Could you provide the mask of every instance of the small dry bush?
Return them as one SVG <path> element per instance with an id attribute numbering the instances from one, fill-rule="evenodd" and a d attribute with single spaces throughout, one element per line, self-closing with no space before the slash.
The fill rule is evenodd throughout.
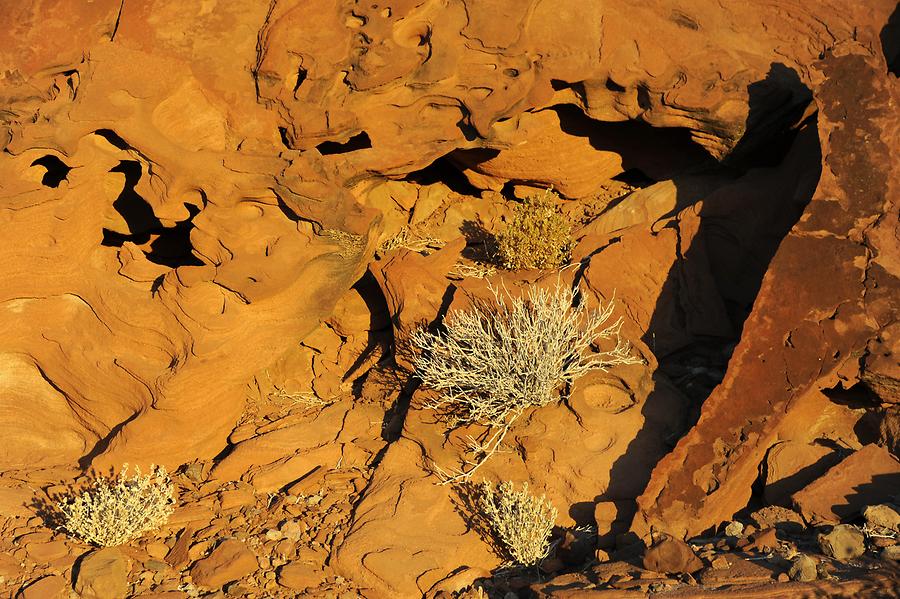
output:
<path id="1" fill-rule="evenodd" d="M 411 339 L 418 352 L 415 362 L 417 375 L 426 386 L 442 393 L 425 406 L 443 413 L 455 424 L 476 423 L 503 427 L 526 408 L 543 406 L 557 399 L 556 390 L 592 370 L 606 370 L 614 365 L 641 363 L 640 359 L 632 355 L 630 343 L 621 337 L 622 317 L 608 325 L 615 306 L 614 300 L 591 311 L 578 301 L 579 293 L 559 283 L 551 289 L 532 287 L 524 297 L 511 298 L 507 292 L 494 291 L 495 302 L 476 302 L 471 309 L 451 312 L 444 320 L 443 331 L 433 333 L 423 328 L 414 332 Z M 606 341 L 612 348 L 594 352 L 592 346 L 598 340 Z"/>
<path id="2" fill-rule="evenodd" d="M 566 262 L 571 248 L 571 227 L 562 214 L 557 204 L 559 196 L 549 188 L 542 194 L 529 196 L 521 203 L 515 207 L 514 217 L 506 229 L 497 235 L 497 251 L 504 267 L 511 270 L 527 268 L 542 269 L 558 268 Z"/>
<path id="3" fill-rule="evenodd" d="M 143 476 L 139 467 L 131 478 L 127 476 L 128 465 L 125 464 L 116 479 L 98 477 L 90 488 L 57 504 L 63 518 L 63 527 L 71 534 L 88 543 L 104 547 L 123 545 L 147 531 L 155 529 L 165 524 L 174 509 L 173 486 L 164 467 L 151 467 L 151 473 Z"/>
<path id="4" fill-rule="evenodd" d="M 614 365 L 643 363 L 641 359 L 632 355 L 630 343 L 621 337 L 622 318 L 608 325 L 614 308 L 613 300 L 595 310 L 587 310 L 579 300 L 579 293 L 558 283 L 552 290 L 532 287 L 524 297 L 513 298 L 494 289 L 494 302 L 475 302 L 471 309 L 451 312 L 443 321 L 443 331 L 433 333 L 424 328 L 416 330 L 410 339 L 417 352 L 414 361 L 417 376 L 425 386 L 440 392 L 423 406 L 437 411 L 451 426 L 477 424 L 489 427 L 478 439 L 470 438 L 468 452 L 472 457 L 463 459 L 462 467 L 453 472 L 447 472 L 434 463 L 433 468 L 443 485 L 466 480 L 497 451 L 513 423 L 527 408 L 544 406 L 560 398 L 558 390 L 591 370 L 606 370 Z M 597 341 L 603 341 L 607 349 L 594 348 Z"/>
<path id="5" fill-rule="evenodd" d="M 510 560 L 518 565 L 533 566 L 548 556 L 550 546 L 549 541 L 557 515 L 557 509 L 543 496 L 537 497 L 529 493 L 528 484 L 524 483 L 521 491 L 516 491 L 513 483 L 505 480 L 495 487 L 489 482 L 482 483 L 479 496 L 479 506 L 483 516 L 486 520 L 496 541 Z"/>

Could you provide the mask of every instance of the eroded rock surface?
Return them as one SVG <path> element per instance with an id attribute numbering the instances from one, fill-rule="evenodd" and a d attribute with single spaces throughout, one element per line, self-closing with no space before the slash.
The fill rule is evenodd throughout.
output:
<path id="1" fill-rule="evenodd" d="M 773 258 L 722 385 L 705 401 L 698 425 L 680 441 L 678 447 L 658 465 L 644 495 L 638 501 L 641 508 L 634 528 L 641 536 L 655 526 L 681 534 L 695 534 L 728 519 L 746 504 L 766 451 L 812 416 L 800 417 L 804 397 L 824 389 L 849 389 L 863 377 L 865 348 L 897 319 L 898 273 L 897 219 L 883 216 L 897 214 L 898 170 L 888 149 L 897 137 L 897 82 L 886 75 L 883 63 L 861 46 L 850 44 L 837 47 L 818 64 L 816 96 L 819 107 L 819 136 L 823 146 L 823 170 L 815 194 L 797 223 L 780 245 Z"/>
<path id="2" fill-rule="evenodd" d="M 472 596 L 528 590 L 529 578 L 504 577 L 500 556 L 463 487 L 436 484 L 492 433 L 481 426 L 453 427 L 426 406 L 429 394 L 412 374 L 409 333 L 502 288 L 517 296 L 532 286 L 577 285 L 589 306 L 616 299 L 625 334 L 645 363 L 585 376 L 551 404 L 522 414 L 477 478 L 527 481 L 558 508 L 553 552 L 531 590 L 539 597 L 594 592 L 713 593 L 720 586 L 742 586 L 748 596 L 847 594 L 887 597 L 897 590 L 897 570 L 876 555 L 895 555 L 893 537 L 862 542 L 861 567 L 795 555 L 810 525 L 858 518 L 867 504 L 895 501 L 898 429 L 898 206 L 900 187 L 896 6 L 888 0 L 769 3 L 497 0 L 141 1 L 10 5 L 0 49 L 0 270 L 0 554 L 0 581 L 22 595 L 63 593 L 90 549 L 52 529 L 47 506 L 89 469 L 156 462 L 177 470 L 178 507 L 167 526 L 122 549 L 110 594 L 181 597 L 202 588 L 231 595 Z M 492 246 L 519 197 L 553 186 L 572 229 L 571 265 L 557 273 L 498 270 Z M 739 519 L 725 539 L 682 541 Z M 637 550 L 662 534 L 644 569 L 633 565 Z M 696 573 L 701 588 L 689 588 L 678 573 Z"/>

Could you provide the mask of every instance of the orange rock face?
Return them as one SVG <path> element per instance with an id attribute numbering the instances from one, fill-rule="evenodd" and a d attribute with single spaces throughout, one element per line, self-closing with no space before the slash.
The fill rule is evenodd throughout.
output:
<path id="1" fill-rule="evenodd" d="M 776 251 L 722 385 L 705 401 L 699 423 L 659 465 L 638 505 L 642 507 L 634 529 L 644 535 L 654 525 L 683 534 L 695 534 L 729 518 L 746 504 L 764 452 L 801 422 L 790 416 L 791 408 L 803 403 L 802 396 L 823 389 L 849 389 L 860 380 L 865 387 L 866 363 L 860 360 L 869 345 L 889 332 L 898 310 L 898 273 L 897 218 L 881 216 L 896 213 L 897 168 L 887 160 L 889 141 L 897 136 L 896 108 L 898 89 L 895 79 L 886 78 L 883 64 L 860 48 L 850 45 L 836 49 L 818 64 L 816 96 L 820 111 L 819 126 L 823 149 L 823 168 L 816 192 L 797 223 Z M 848 155 L 838 149 L 842 143 L 855 148 Z M 846 109 L 851 102 L 860 106 L 855 113 Z M 856 139 L 871 140 L 860 147 Z M 853 82 L 843 75 L 854 74 Z"/>
<path id="2" fill-rule="evenodd" d="M 797 508 L 784 530 L 857 519 L 869 496 L 850 487 L 881 485 L 871 501 L 890 502 L 900 435 L 900 219 L 900 132 L 896 3 L 887 0 L 751 3 L 607 0 L 418 0 L 128 1 L 12 3 L 4 8 L 0 58 L 0 491 L 2 577 L 25 565 L 9 595 L 55 594 L 71 583 L 77 549 L 40 529 L 46 503 L 91 469 L 160 463 L 175 471 L 183 498 L 166 530 L 125 552 L 133 569 L 116 566 L 116 584 L 135 596 L 181 592 L 189 573 L 206 589 L 271 596 L 293 592 L 381 597 L 469 594 L 503 564 L 464 488 L 438 484 L 442 469 L 467 463 L 494 431 L 478 423 L 458 427 L 427 407 L 432 393 L 415 376 L 410 334 L 503 289 L 517 297 L 533 286 L 577 286 L 589 306 L 616 300 L 616 316 L 641 363 L 590 374 L 558 389 L 559 401 L 521 413 L 476 479 L 527 481 L 559 510 L 545 572 L 582 586 L 585 556 L 634 558 L 636 546 L 654 546 L 641 573 L 614 559 L 592 573 L 624 593 L 662 591 L 669 572 L 695 573 L 705 586 L 763 583 L 778 576 L 752 560 L 732 561 L 683 542 L 745 515 Z M 510 223 L 514 201 L 552 186 L 560 212 L 571 226 L 570 264 L 557 272 L 505 272 L 495 260 L 496 235 Z M 524 574 L 490 588 L 498 597 L 529 586 Z M 874 575 L 859 587 L 880 592 L 887 584 Z M 535 585 L 534 592 L 551 597 L 555 586 Z"/>

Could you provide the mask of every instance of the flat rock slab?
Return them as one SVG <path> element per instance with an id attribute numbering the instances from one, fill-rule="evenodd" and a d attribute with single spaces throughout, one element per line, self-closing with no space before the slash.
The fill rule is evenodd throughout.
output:
<path id="1" fill-rule="evenodd" d="M 103 548 L 90 553 L 82 559 L 79 565 L 74 587 L 76 592 L 85 599 L 119 599 L 127 595 L 130 566 L 127 559 L 118 548 Z"/>
<path id="2" fill-rule="evenodd" d="M 792 496 L 797 509 L 807 522 L 814 525 L 836 523 L 859 515 L 866 506 L 889 502 L 900 490 L 900 464 L 885 448 L 875 445 L 868 445 L 854 453 L 832 468 L 824 475 Z"/>
<path id="3" fill-rule="evenodd" d="M 762 583 L 774 580 L 779 570 L 764 560 L 753 561 L 745 559 L 735 559 L 727 569 L 708 569 L 701 575 L 700 582 L 705 585 L 715 586 L 726 585 L 742 585 Z"/>
<path id="4" fill-rule="evenodd" d="M 52 575 L 42 578 L 28 585 L 16 594 L 16 599 L 64 599 L 69 597 L 69 590 L 65 579 L 60 576 Z"/>
<path id="5" fill-rule="evenodd" d="M 226 540 L 215 548 L 210 555 L 196 562 L 191 569 L 191 575 L 194 583 L 208 588 L 218 588 L 230 582 L 244 578 L 257 570 L 258 566 L 257 558 L 245 544 L 237 540 Z"/>

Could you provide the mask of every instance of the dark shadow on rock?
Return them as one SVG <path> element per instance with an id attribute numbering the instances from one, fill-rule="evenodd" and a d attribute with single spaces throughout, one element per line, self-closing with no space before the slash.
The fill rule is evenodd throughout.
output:
<path id="1" fill-rule="evenodd" d="M 871 477 L 870 482 L 855 486 L 852 493 L 843 498 L 843 502 L 832 504 L 831 511 L 836 514 L 841 515 L 844 520 L 856 518 L 861 516 L 852 506 L 865 506 L 886 503 L 895 503 L 900 492 L 900 473 L 891 473 L 889 474 L 877 474 Z"/>
<path id="2" fill-rule="evenodd" d="M 482 223 L 471 220 L 465 220 L 462 224 L 460 230 L 466 240 L 466 246 L 461 254 L 462 257 L 472 261 L 481 263 L 499 265 L 499 261 L 496 236 L 484 227 Z"/>
<path id="3" fill-rule="evenodd" d="M 680 246 L 656 303 L 644 341 L 653 351 L 660 347 L 658 376 L 666 376 L 688 399 L 680 415 L 685 420 L 674 425 L 667 443 L 671 448 L 698 420 L 703 402 L 724 377 L 732 353 L 761 286 L 764 275 L 780 243 L 800 217 L 812 196 L 821 171 L 821 154 L 814 116 L 803 118 L 813 96 L 794 71 L 775 62 L 764 80 L 749 85 L 749 110 L 745 134 L 724 163 L 740 177 L 708 194 L 699 210 L 700 224 L 693 238 L 684 241 L 677 213 L 667 225 L 676 229 Z M 632 499 L 634 495 L 614 497 L 616 487 L 636 487 L 639 495 L 652 474 L 639 466 L 647 463 L 646 448 L 658 442 L 658 424 L 651 420 L 670 391 L 651 391 L 642 409 L 646 421 L 622 457 L 613 466 L 608 499 Z M 694 312 L 707 301 L 724 307 L 732 328 L 731 335 L 713 337 L 692 328 L 692 323 L 704 324 L 704 315 Z M 716 297 L 702 298 L 692 297 L 692 274 L 698 271 L 711 278 L 715 285 L 705 291 Z M 674 322 L 680 339 L 667 339 Z M 681 196 L 681 177 L 672 179 Z M 678 197 L 678 205 L 694 204 Z M 616 481 L 620 478 L 631 479 L 623 483 Z M 664 456 L 653 456 L 654 463 Z"/>
<path id="4" fill-rule="evenodd" d="M 766 490 L 766 497 L 770 499 L 769 503 L 786 507 L 791 507 L 790 496 L 799 491 L 823 475 L 831 468 L 848 456 L 848 451 L 837 448 L 831 453 L 824 455 L 814 463 L 802 468 L 792 475 L 779 480 L 769 485 Z"/>
<path id="5" fill-rule="evenodd" d="M 66 491 L 49 491 L 49 489 L 58 489 L 58 485 L 50 484 L 44 486 L 36 492 L 28 506 L 43 522 L 48 529 L 60 531 L 65 529 L 65 517 L 58 505 L 68 503 L 83 492 L 92 489 L 99 479 L 116 480 L 120 474 L 110 467 L 105 474 L 92 468 L 88 470 L 74 482 L 69 484 Z"/>
<path id="6" fill-rule="evenodd" d="M 765 79 L 748 85 L 749 111 L 743 136 L 726 158 L 726 162 L 740 168 L 770 166 L 774 167 L 781 163 L 791 146 L 804 113 L 812 100 L 812 92 L 802 81 L 795 70 L 780 63 L 772 63 Z"/>
<path id="7" fill-rule="evenodd" d="M 460 169 L 449 157 L 445 156 L 437 159 L 425 168 L 406 175 L 405 180 L 425 186 L 442 183 L 452 191 L 460 195 L 466 196 L 479 197 L 482 191 L 470 183 Z M 485 155 L 486 158 L 495 156 L 496 152 Z"/>
<path id="8" fill-rule="evenodd" d="M 578 107 L 570 105 L 558 105 L 549 109 L 557 113 L 562 131 L 570 135 L 587 138 L 591 146 L 598 151 L 614 152 L 621 157 L 623 172 L 615 178 L 622 181 L 644 186 L 655 181 L 670 179 L 689 173 L 719 166 L 706 149 L 691 138 L 690 130 L 676 127 L 658 128 L 639 121 L 626 121 L 614 123 L 596 121 L 585 115 Z"/>
<path id="9" fill-rule="evenodd" d="M 48 154 L 37 159 L 32 162 L 30 166 L 41 166 L 47 170 L 42 177 L 41 181 L 42 185 L 53 188 L 57 188 L 63 180 L 67 180 L 68 173 L 73 170 L 58 157 L 52 154 Z"/>
<path id="10" fill-rule="evenodd" d="M 603 501 L 632 500 L 645 488 L 651 473 L 646 464 L 654 464 L 664 456 L 660 451 L 660 436 L 665 440 L 665 451 L 670 451 L 686 429 L 686 413 L 677 396 L 673 395 L 671 391 L 657 390 L 665 383 L 660 383 L 660 374 L 653 373 L 654 389 L 648 396 L 642 408 L 645 421 L 641 428 L 630 442 L 625 453 L 616 460 L 611 467 L 609 484 L 604 494 L 597 499 Z"/>
<path id="11" fill-rule="evenodd" d="M 375 459 L 375 463 L 380 462 L 389 445 L 400 438 L 413 395 L 421 383 L 413 369 L 404 366 L 404 364 L 413 364 L 419 351 L 408 342 L 393 335 L 391 354 L 378 367 L 378 380 L 372 381 L 385 397 L 397 396 L 395 401 L 385 413 L 382 424 L 382 438 L 389 443 Z M 438 313 L 431 322 L 423 322 L 409 323 L 410 330 L 419 327 L 424 327 L 433 332 L 439 330 L 453 300 L 457 287 L 449 282 L 442 297 Z M 398 315 L 389 315 L 392 332 L 399 328 Z"/>
<path id="12" fill-rule="evenodd" d="M 900 78 L 900 4 L 899 2 L 880 33 L 880 39 L 884 55 L 888 68 L 888 72 Z"/>
<path id="13" fill-rule="evenodd" d="M 113 203 L 113 207 L 125 221 L 129 232 L 125 233 L 104 229 L 101 245 L 109 247 L 122 247 L 126 241 L 141 245 L 149 244 L 149 249 L 144 252 L 150 262 L 172 268 L 191 265 L 198 266 L 204 264 L 191 253 L 190 233 L 193 228 L 193 218 L 200 212 L 199 208 L 191 204 L 184 205 L 188 212 L 188 218 L 166 228 L 155 214 L 151 205 L 136 191 L 136 187 L 142 176 L 143 167 L 138 160 L 123 160 L 108 172 L 124 174 L 125 181 L 121 192 Z"/>
<path id="14" fill-rule="evenodd" d="M 347 378 L 365 375 L 357 372 L 373 352 L 382 347 L 385 355 L 390 354 L 394 344 L 389 312 L 386 300 L 372 272 L 367 270 L 363 275 L 352 287 L 358 293 L 365 303 L 369 313 L 369 327 L 366 345 L 354 362 L 347 370 Z"/>

